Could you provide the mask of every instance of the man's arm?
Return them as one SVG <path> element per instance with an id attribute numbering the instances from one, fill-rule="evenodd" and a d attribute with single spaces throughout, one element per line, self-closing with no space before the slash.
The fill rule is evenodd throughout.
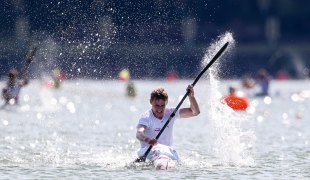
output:
<path id="1" fill-rule="evenodd" d="M 2 98 L 5 99 L 6 103 L 7 102 L 9 101 L 9 97 L 7 92 L 7 88 L 6 87 L 2 89 Z"/>
<path id="2" fill-rule="evenodd" d="M 22 78 L 23 80 L 20 84 L 21 87 L 27 85 L 29 82 L 26 71 L 27 70 L 23 69 L 21 71 Z"/>
<path id="3" fill-rule="evenodd" d="M 145 132 L 147 128 L 145 125 L 143 125 L 139 124 L 137 127 L 136 138 L 142 142 L 146 142 L 146 143 L 151 145 L 154 146 L 157 144 L 157 140 L 154 138 L 147 137 L 145 134 Z"/>
<path id="4" fill-rule="evenodd" d="M 190 107 L 188 108 L 184 108 L 180 109 L 180 117 L 183 118 L 187 118 L 191 117 L 196 116 L 201 113 L 200 112 L 199 106 L 195 98 L 194 94 L 194 90 L 192 85 L 189 85 L 187 89 L 188 90 L 190 90 L 190 94 L 189 92 L 188 96 L 190 103 Z"/>

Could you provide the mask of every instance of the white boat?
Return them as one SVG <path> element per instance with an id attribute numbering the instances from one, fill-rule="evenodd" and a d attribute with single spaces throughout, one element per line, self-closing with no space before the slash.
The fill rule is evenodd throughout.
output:
<path id="1" fill-rule="evenodd" d="M 169 156 L 158 154 L 160 155 L 157 155 L 150 161 L 154 166 L 156 169 L 157 170 L 167 170 L 175 167 L 176 165 L 175 161 L 168 157 Z"/>
<path id="2" fill-rule="evenodd" d="M 162 144 L 157 144 L 157 145 L 152 147 L 152 149 L 148 155 L 150 163 L 154 165 L 154 167 L 158 170 L 165 170 L 170 169 L 175 167 L 177 163 L 176 163 L 179 159 L 178 155 L 176 151 L 170 147 Z M 148 147 L 149 146 L 147 146 L 138 153 L 140 156 L 141 157 L 146 151 Z"/>

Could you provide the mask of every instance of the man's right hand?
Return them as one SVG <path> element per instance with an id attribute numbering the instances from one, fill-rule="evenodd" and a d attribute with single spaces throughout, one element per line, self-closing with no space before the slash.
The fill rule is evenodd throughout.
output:
<path id="1" fill-rule="evenodd" d="M 155 138 L 151 139 L 147 138 L 146 139 L 145 141 L 149 144 L 153 146 L 156 146 L 158 143 L 156 139 Z"/>

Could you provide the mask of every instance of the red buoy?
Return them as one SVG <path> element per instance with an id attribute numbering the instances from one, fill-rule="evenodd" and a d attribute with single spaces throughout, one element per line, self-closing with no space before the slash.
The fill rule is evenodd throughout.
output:
<path id="1" fill-rule="evenodd" d="M 168 81 L 176 81 L 178 79 L 178 75 L 177 72 L 173 71 L 171 71 L 167 73 L 166 77 Z"/>
<path id="2" fill-rule="evenodd" d="M 245 93 L 240 92 L 237 92 L 230 94 L 224 97 L 224 100 L 228 106 L 235 110 L 246 110 L 246 109 L 248 106 L 248 102 L 247 97 L 243 94 Z"/>

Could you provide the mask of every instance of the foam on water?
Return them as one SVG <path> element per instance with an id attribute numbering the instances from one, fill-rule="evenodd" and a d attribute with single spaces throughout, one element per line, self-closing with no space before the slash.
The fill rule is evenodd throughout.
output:
<path id="1" fill-rule="evenodd" d="M 155 87 L 160 84 L 167 88 L 175 102 L 169 101 L 172 106 L 178 103 L 178 97 L 184 95 L 186 87 L 192 80 L 181 80 L 177 82 L 147 81 L 134 81 L 139 92 L 136 98 L 126 98 L 124 84 L 113 81 L 95 81 L 83 80 L 67 81 L 59 90 L 42 90 L 38 81 L 33 81 L 22 90 L 20 106 L 10 110 L 4 109 L 0 112 L 0 128 L 1 132 L 0 141 L 0 163 L 2 171 L 2 177 L 6 179 L 42 179 L 60 177 L 96 178 L 100 177 L 130 179 L 160 178 L 164 177 L 175 179 L 189 178 L 204 179 L 261 179 L 268 177 L 279 179 L 284 177 L 289 179 L 309 177 L 308 165 L 309 161 L 309 116 L 306 110 L 310 106 L 309 99 L 305 95 L 298 97 L 295 92 L 310 88 L 308 81 L 283 83 L 273 81 L 274 86 L 286 91 L 291 87 L 295 88 L 291 96 L 283 97 L 273 96 L 271 104 L 265 104 L 262 98 L 251 98 L 252 102 L 257 101 L 256 110 L 251 114 L 236 112 L 220 103 L 221 92 L 227 92 L 227 89 L 220 89 L 233 82 L 221 81 L 211 73 L 210 80 L 197 84 L 195 95 L 200 106 L 201 114 L 191 119 L 176 122 L 174 147 L 178 152 L 183 162 L 174 169 L 163 172 L 154 171 L 154 167 L 143 163 L 135 167 L 125 166 L 137 158 L 137 151 L 140 145 L 135 136 L 135 126 L 140 116 L 149 106 L 148 102 L 150 87 Z M 202 83 L 209 88 L 199 89 Z M 218 60 L 221 64 L 224 60 L 225 56 Z M 51 107 L 47 106 L 51 99 L 53 103 Z M 205 128 L 209 126 L 212 133 Z M 304 115 L 296 117 L 296 113 Z M 204 122 L 208 122 L 207 126 L 203 126 Z M 254 122 L 252 115 L 256 117 Z M 255 127 L 252 132 L 253 123 Z"/>
<path id="2" fill-rule="evenodd" d="M 128 158 L 133 159 L 135 151 L 130 145 L 135 143 L 131 141 L 120 145 L 116 143 L 121 134 L 114 134 L 119 130 L 115 129 L 108 129 L 105 121 L 106 117 L 96 117 L 98 112 L 96 106 L 90 110 L 86 109 L 87 102 L 81 103 L 76 94 L 80 94 L 79 91 L 73 92 L 65 87 L 60 92 L 53 89 L 42 88 L 39 83 L 32 82 L 32 84 L 24 89 L 24 93 L 35 92 L 26 96 L 29 98 L 22 98 L 21 106 L 9 106 L 1 111 L 0 126 L 2 130 L 1 144 L 2 144 L 0 153 L 5 156 L 0 157 L 0 164 L 8 166 L 51 166 L 83 166 L 87 165 L 94 166 L 106 167 L 110 169 L 119 169 L 125 167 Z M 82 109 L 83 112 L 73 111 L 73 108 Z M 107 131 L 111 131 L 108 138 L 102 134 L 107 133 Z M 133 153 L 124 155 L 123 151 L 129 151 Z M 28 110 L 23 110 L 26 105 L 30 107 Z M 88 115 L 84 114 L 84 110 L 91 113 Z M 88 94 L 88 98 L 92 98 L 92 94 Z M 109 127 L 114 127 L 111 122 Z"/>
<path id="3" fill-rule="evenodd" d="M 229 42 L 229 46 L 224 54 L 210 69 L 208 76 L 209 77 L 210 85 L 208 102 L 208 108 L 205 110 L 209 112 L 208 122 L 210 120 L 210 128 L 213 135 L 213 147 L 212 147 L 214 154 L 218 159 L 218 163 L 221 165 L 244 166 L 250 166 L 254 165 L 254 161 L 253 157 L 255 138 L 254 132 L 251 128 L 251 122 L 253 119 L 250 115 L 243 112 L 236 112 L 226 105 L 221 102 L 222 95 L 219 91 L 219 85 L 220 81 L 218 75 L 221 70 L 221 63 L 233 48 L 235 43 L 231 32 L 227 32 L 219 37 L 209 48 L 206 53 L 202 63 L 204 67 L 214 56 L 223 45 L 227 42 Z"/>
<path id="4" fill-rule="evenodd" d="M 5 159 L 0 160 L 4 164 L 10 165 L 15 164 L 37 166 L 68 166 L 75 165 L 83 167 L 85 165 L 103 167 L 110 170 L 123 168 L 138 157 L 136 153 L 139 145 L 135 138 L 135 127 L 140 114 L 146 110 L 147 101 L 142 105 L 148 96 L 150 90 L 143 85 L 137 88 L 142 91 L 134 101 L 123 96 L 122 88 L 110 89 L 113 87 L 121 87 L 119 82 L 99 82 L 79 81 L 77 82 L 67 82 L 62 86 L 61 90 L 45 89 L 38 83 L 33 83 L 22 91 L 28 96 L 21 104 L 29 106 L 27 110 L 16 113 L 9 113 L 3 121 L 7 132 L 6 138 L 7 147 L 11 148 Z M 178 148 L 179 153 L 183 155 L 181 167 L 186 169 L 197 168 L 207 168 L 217 164 L 224 165 L 233 165 L 237 166 L 254 164 L 252 156 L 255 137 L 251 129 L 242 129 L 252 120 L 248 115 L 235 112 L 220 102 L 221 97 L 218 88 L 220 82 L 217 78 L 221 63 L 231 51 L 234 43 L 231 33 L 226 33 L 213 43 L 207 51 L 203 61 L 203 67 L 211 59 L 226 42 L 230 42 L 229 47 L 221 58 L 211 66 L 209 75 L 211 89 L 206 90 L 210 94 L 207 100 L 209 107 L 205 111 L 210 113 L 208 118 L 214 141 L 212 147 L 214 154 L 217 158 L 212 157 L 200 146 L 189 152 L 186 151 L 192 147 Z M 178 103 L 176 95 L 173 99 L 174 91 L 171 95 L 171 103 Z M 151 168 L 143 164 L 136 168 Z M 199 99 L 201 91 L 196 91 L 198 101 Z M 183 129 L 182 134 L 186 134 L 187 127 Z M 17 130 L 16 132 L 10 132 L 9 128 Z M 153 86 L 158 83 L 148 82 Z M 172 86 L 174 90 L 176 85 L 166 84 Z M 181 91 L 180 97 L 185 93 Z M 17 120 L 19 124 L 12 123 Z M 107 88 L 103 89 L 103 83 Z M 195 141 L 191 143 L 200 144 Z M 24 131 L 17 131 L 24 128 Z"/>

